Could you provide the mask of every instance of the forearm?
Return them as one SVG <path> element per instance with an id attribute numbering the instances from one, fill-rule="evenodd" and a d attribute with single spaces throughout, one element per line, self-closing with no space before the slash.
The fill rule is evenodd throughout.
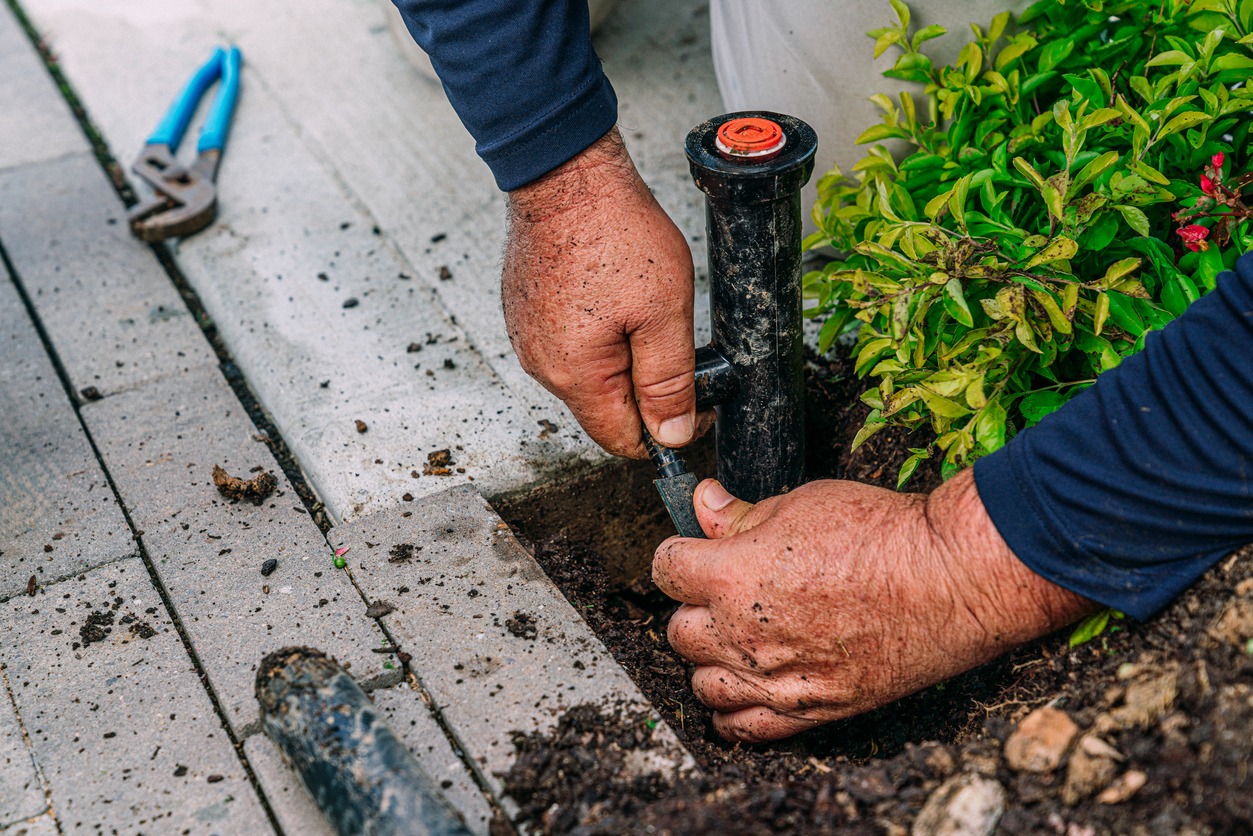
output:
<path id="1" fill-rule="evenodd" d="M 1221 275 L 1218 288 L 1164 330 L 1150 336 L 1143 351 L 1102 375 L 1097 384 L 998 452 L 976 463 L 973 474 L 988 514 L 1015 554 L 1033 571 L 1066 588 L 1144 620 L 1163 607 L 1225 555 L 1253 539 L 1253 363 L 1253 255 L 1242 257 L 1235 272 Z"/>

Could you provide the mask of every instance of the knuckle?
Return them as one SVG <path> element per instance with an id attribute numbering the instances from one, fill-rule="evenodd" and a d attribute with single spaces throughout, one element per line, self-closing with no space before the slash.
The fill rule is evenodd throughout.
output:
<path id="1" fill-rule="evenodd" d="M 636 379 L 635 384 L 636 392 L 642 400 L 657 401 L 680 401 L 690 399 L 694 401 L 695 397 L 695 385 L 694 372 L 684 371 L 660 380 Z"/>

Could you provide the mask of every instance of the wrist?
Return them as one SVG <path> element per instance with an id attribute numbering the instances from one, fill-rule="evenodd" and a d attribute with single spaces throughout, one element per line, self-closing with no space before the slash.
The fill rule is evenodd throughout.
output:
<path id="1" fill-rule="evenodd" d="M 927 497 L 924 513 L 933 542 L 963 595 L 966 606 L 984 632 L 1007 647 L 1021 643 L 1065 626 L 1095 608 L 1094 603 L 1038 575 L 1018 559 L 1002 537 L 984 508 L 970 469 L 966 469 Z"/>
<path id="2" fill-rule="evenodd" d="M 540 223 L 553 217 L 625 191 L 632 191 L 641 187 L 642 183 L 618 130 L 616 126 L 590 146 L 557 168 L 533 182 L 507 193 L 510 223 Z"/>

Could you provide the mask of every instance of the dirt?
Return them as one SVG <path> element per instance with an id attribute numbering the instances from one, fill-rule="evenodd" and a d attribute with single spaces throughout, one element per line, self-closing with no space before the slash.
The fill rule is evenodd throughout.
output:
<path id="1" fill-rule="evenodd" d="M 451 467 L 454 463 L 450 449 L 441 449 L 428 454 L 428 459 L 423 469 L 423 475 L 444 476 L 448 476 L 452 474 Z"/>
<path id="2" fill-rule="evenodd" d="M 713 732 L 709 714 L 688 687 L 691 668 L 665 642 L 665 625 L 676 606 L 652 587 L 645 572 L 625 581 L 615 574 L 624 562 L 602 555 L 603 546 L 550 525 L 533 542 L 536 558 L 635 680 L 701 765 L 703 776 L 675 783 L 626 777 L 616 765 L 642 720 L 582 707 L 571 712 L 549 738 L 517 737 L 519 757 L 505 784 L 532 824 L 546 833 L 877 833 L 943 833 L 946 815 L 961 808 L 983 810 L 985 832 L 1078 834 L 1253 833 L 1253 774 L 1248 767 L 1253 738 L 1253 549 L 1224 560 L 1164 613 L 1143 626 L 1121 620 L 1105 634 L 1072 650 L 1065 630 L 977 669 L 862 717 L 845 720 L 775 745 L 731 747 Z M 891 487 L 907 446 L 922 446 L 927 441 L 880 432 L 854 455 L 847 450 L 866 409 L 854 402 L 861 388 L 839 359 L 807 368 L 809 473 L 812 478 L 849 478 Z M 1043 773 L 1010 766 L 1003 754 L 1006 740 L 1030 712 L 1047 704 L 1065 713 L 1080 730 Z M 935 465 L 918 472 L 909 488 L 922 491 L 939 483 Z M 651 530 L 653 545 L 667 533 L 662 524 Z M 984 793 L 985 807 L 970 804 L 971 793 Z M 615 529 L 598 506 L 605 529 Z"/>
<path id="3" fill-rule="evenodd" d="M 520 611 L 515 611 L 514 615 L 505 620 L 505 627 L 513 636 L 533 641 L 538 637 L 538 626 L 536 616 Z"/>
<path id="4" fill-rule="evenodd" d="M 250 479 L 244 479 L 231 475 L 220 466 L 215 464 L 212 475 L 214 483 L 222 496 L 237 501 L 249 501 L 259 506 L 273 493 L 279 482 L 273 473 L 262 471 Z"/>

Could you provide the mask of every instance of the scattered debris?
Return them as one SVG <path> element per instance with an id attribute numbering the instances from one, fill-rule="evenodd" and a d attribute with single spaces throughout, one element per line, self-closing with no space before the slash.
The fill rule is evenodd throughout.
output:
<path id="1" fill-rule="evenodd" d="M 139 639 L 149 639 L 156 635 L 156 630 L 144 621 L 136 621 L 130 625 L 130 632 Z"/>
<path id="2" fill-rule="evenodd" d="M 264 561 L 260 569 L 261 576 L 268 577 L 277 569 L 278 563 L 277 559 L 271 558 Z"/>
<path id="3" fill-rule="evenodd" d="M 423 345 L 417 342 L 412 342 L 408 344 L 406 349 L 407 353 L 416 353 L 422 351 Z"/>
<path id="4" fill-rule="evenodd" d="M 450 269 L 447 265 L 441 265 L 438 269 L 438 276 L 441 281 L 452 280 L 453 275 Z"/>
<path id="5" fill-rule="evenodd" d="M 348 297 L 342 304 L 342 308 L 347 309 L 356 308 L 359 304 L 359 300 L 355 297 Z"/>
<path id="6" fill-rule="evenodd" d="M 394 605 L 386 601 L 379 600 L 371 603 L 367 608 L 365 615 L 369 618 L 380 618 L 389 614 L 396 609 Z"/>
<path id="7" fill-rule="evenodd" d="M 402 495 L 402 501 L 407 502 L 411 502 L 414 500 L 414 496 L 410 493 L 406 492 L 406 493 Z"/>
<path id="8" fill-rule="evenodd" d="M 450 466 L 453 462 L 450 449 L 445 448 L 428 454 L 427 462 L 423 469 L 423 475 L 444 476 L 451 475 L 452 471 Z"/>
<path id="9" fill-rule="evenodd" d="M 221 495 L 231 500 L 247 500 L 258 506 L 277 488 L 278 480 L 272 473 L 264 470 L 251 479 L 245 480 L 231 475 L 219 465 L 215 465 L 213 471 L 213 481 Z"/>
<path id="10" fill-rule="evenodd" d="M 368 430 L 368 425 L 363 421 L 359 419 L 355 419 L 355 423 L 356 431 L 360 434 L 365 434 Z"/>
<path id="11" fill-rule="evenodd" d="M 26 593 L 29 596 L 34 597 L 38 588 L 36 575 L 32 574 L 27 582 Z"/>
<path id="12" fill-rule="evenodd" d="M 80 389 L 80 394 L 84 401 L 93 402 L 101 399 L 103 395 L 96 386 L 88 386 Z"/>
<path id="13" fill-rule="evenodd" d="M 1061 796 L 1062 802 L 1068 806 L 1072 806 L 1097 791 L 1108 786 L 1117 774 L 1117 760 L 1122 758 L 1107 742 L 1090 733 L 1084 736 L 1071 755 Z"/>
<path id="14" fill-rule="evenodd" d="M 542 429 L 539 435 L 540 440 L 546 439 L 558 432 L 560 426 L 547 419 L 542 419 L 537 422 Z"/>
<path id="15" fill-rule="evenodd" d="M 393 545 L 389 552 L 388 563 L 405 563 L 413 559 L 416 550 L 413 544 L 406 543 Z"/>
<path id="16" fill-rule="evenodd" d="M 115 612 L 108 610 L 95 610 L 87 618 L 84 624 L 80 627 L 79 634 L 84 646 L 97 642 L 102 642 L 112 632 L 115 616 Z"/>
<path id="17" fill-rule="evenodd" d="M 533 641 L 537 638 L 538 632 L 536 616 L 520 611 L 515 611 L 512 617 L 508 618 L 505 623 L 507 630 L 513 635 L 520 638 Z"/>

